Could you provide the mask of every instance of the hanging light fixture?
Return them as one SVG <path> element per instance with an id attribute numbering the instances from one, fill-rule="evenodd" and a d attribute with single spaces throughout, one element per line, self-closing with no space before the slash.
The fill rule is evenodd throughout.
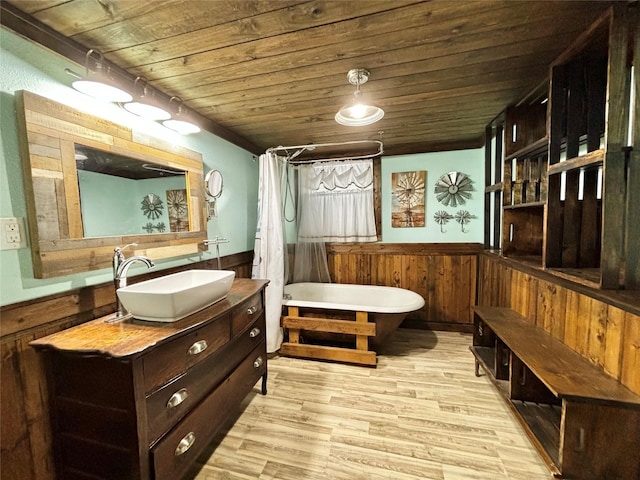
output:
<path id="1" fill-rule="evenodd" d="M 142 92 L 134 97 L 132 102 L 124 103 L 123 108 L 131 113 L 150 120 L 156 120 L 158 121 L 171 119 L 171 115 L 166 109 L 162 107 L 153 94 L 152 90 L 148 86 L 148 80 L 144 77 L 136 77 L 134 84 L 134 91 L 138 86 L 138 82 L 141 82 L 142 86 Z"/>
<path id="2" fill-rule="evenodd" d="M 202 130 L 198 126 L 190 121 L 187 113 L 182 109 L 183 102 L 179 97 L 173 96 L 169 101 L 169 106 L 174 100 L 178 104 L 176 112 L 173 114 L 171 119 L 165 120 L 162 122 L 164 126 L 181 134 L 186 135 L 200 132 Z"/>
<path id="3" fill-rule="evenodd" d="M 82 93 L 107 102 L 128 102 L 132 100 L 132 96 L 129 93 L 117 86 L 114 80 L 109 74 L 109 69 L 104 66 L 102 53 L 96 49 L 89 49 L 85 57 L 85 68 L 86 72 L 84 78 L 80 78 L 72 83 L 73 88 Z M 91 60 L 94 56 L 95 70 L 92 71 L 89 67 Z"/>
<path id="4" fill-rule="evenodd" d="M 356 90 L 354 94 L 353 102 L 342 107 L 335 116 L 336 123 L 348 126 L 362 126 L 371 124 L 376 122 L 384 117 L 384 112 L 381 108 L 363 103 L 360 98 L 360 85 L 366 83 L 370 74 L 367 70 L 360 68 L 350 70 L 347 75 L 349 83 L 356 86 Z"/>

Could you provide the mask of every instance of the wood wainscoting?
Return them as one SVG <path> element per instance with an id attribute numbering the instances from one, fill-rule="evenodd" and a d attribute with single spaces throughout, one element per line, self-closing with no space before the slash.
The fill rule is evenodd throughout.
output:
<path id="1" fill-rule="evenodd" d="M 472 307 L 476 302 L 477 255 L 482 251 L 482 245 L 474 243 L 381 243 L 369 243 L 327 244 L 327 251 L 330 275 L 333 282 L 337 283 L 390 286 L 404 288 L 420 294 L 425 300 L 425 307 L 409 315 L 402 326 L 414 328 L 471 332 L 473 327 Z"/>
<path id="2" fill-rule="evenodd" d="M 613 377 L 636 394 L 640 394 L 640 296 L 638 291 L 615 291 L 592 288 L 581 283 L 569 281 L 553 272 L 512 260 L 490 253 L 479 255 L 478 294 L 478 305 L 507 307 L 519 313 L 530 322 L 537 325 Z"/>
<path id="3" fill-rule="evenodd" d="M 1 378 L 0 401 L 1 409 L 0 454 L 3 460 L 0 464 L 0 478 L 8 480 L 55 480 L 55 472 L 52 454 L 47 390 L 42 359 L 29 345 L 31 341 L 116 311 L 114 286 L 110 282 L 0 307 L 0 344 L 2 359 L 0 369 Z M 221 258 L 222 269 L 235 271 L 237 278 L 250 278 L 253 252 L 245 252 Z M 159 276 L 189 269 L 217 269 L 217 260 L 207 260 L 200 262 L 132 277 L 131 284 Z"/>

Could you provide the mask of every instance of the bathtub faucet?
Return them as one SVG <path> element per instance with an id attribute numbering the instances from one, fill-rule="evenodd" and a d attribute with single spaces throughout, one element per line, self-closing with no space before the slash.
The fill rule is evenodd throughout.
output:
<path id="1" fill-rule="evenodd" d="M 283 299 L 286 300 L 292 300 L 292 298 L 293 298 L 291 294 L 284 293 L 283 295 Z"/>

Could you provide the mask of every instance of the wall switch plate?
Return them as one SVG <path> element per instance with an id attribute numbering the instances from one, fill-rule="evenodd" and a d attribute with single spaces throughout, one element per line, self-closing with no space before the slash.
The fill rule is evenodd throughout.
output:
<path id="1" fill-rule="evenodd" d="M 25 248 L 27 247 L 25 227 L 24 226 L 24 219 L 20 217 L 8 217 L 0 219 L 0 250 L 16 249 Z"/>

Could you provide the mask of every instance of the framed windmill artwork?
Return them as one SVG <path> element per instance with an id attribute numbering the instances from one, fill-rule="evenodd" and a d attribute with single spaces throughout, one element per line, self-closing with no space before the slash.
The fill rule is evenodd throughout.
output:
<path id="1" fill-rule="evenodd" d="M 398 172 L 392 173 L 392 184 L 391 221 L 392 227 L 425 227 L 425 189 L 426 171 L 412 171 L 410 172 Z"/>
<path id="2" fill-rule="evenodd" d="M 186 189 L 181 189 L 177 190 L 166 190 L 167 202 L 167 208 L 169 217 L 170 231 L 173 232 L 184 232 L 189 231 L 189 226 L 188 207 L 186 193 Z"/>

